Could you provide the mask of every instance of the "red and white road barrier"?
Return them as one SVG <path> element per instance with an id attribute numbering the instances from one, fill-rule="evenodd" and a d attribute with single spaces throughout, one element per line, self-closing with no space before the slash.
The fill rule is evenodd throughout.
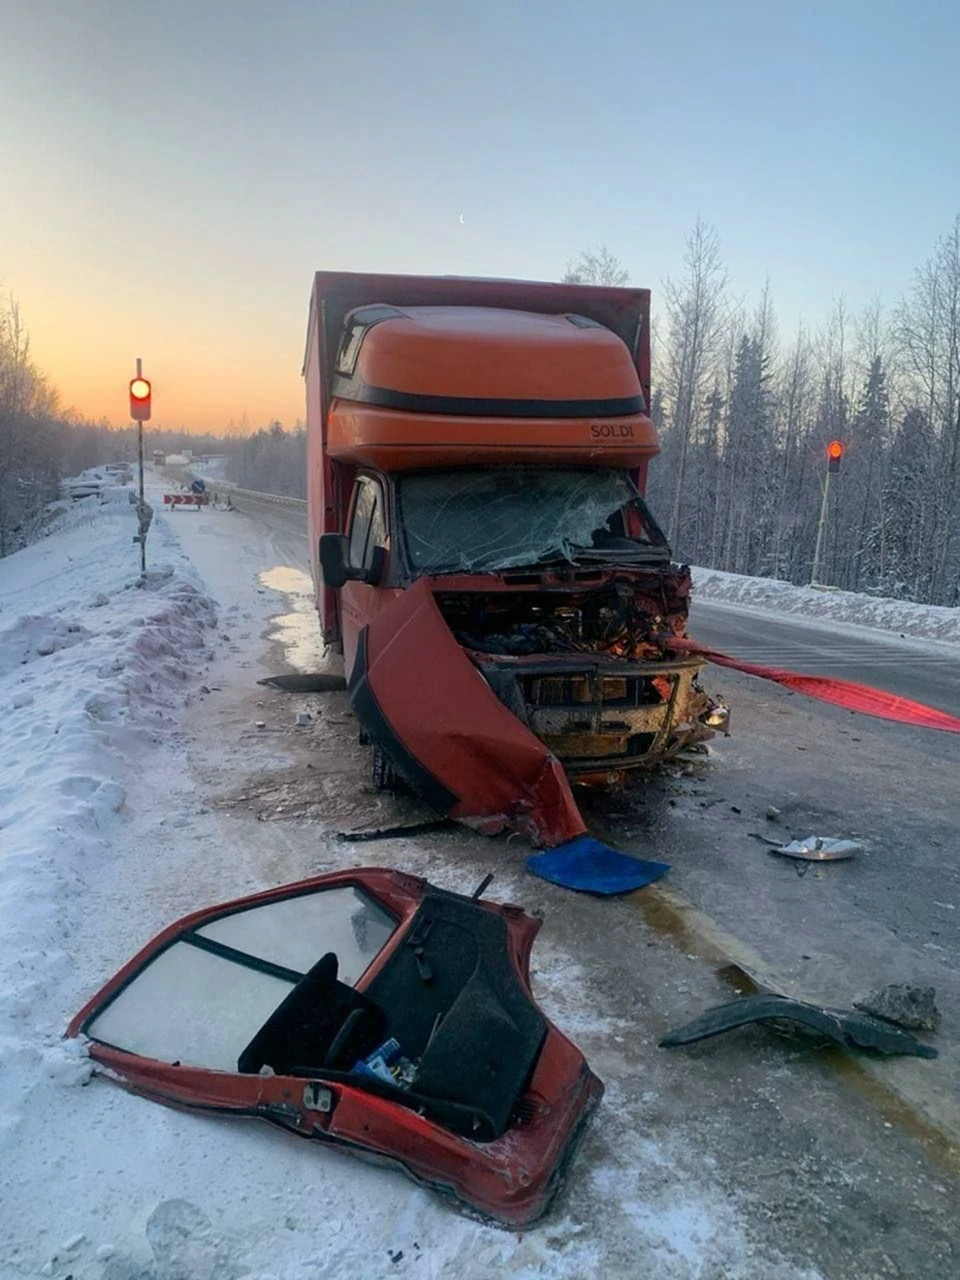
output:
<path id="1" fill-rule="evenodd" d="M 208 504 L 210 500 L 209 493 L 181 493 L 171 494 L 167 493 L 163 497 L 164 504 L 172 507 L 181 506 L 192 506 L 198 508 Z"/>

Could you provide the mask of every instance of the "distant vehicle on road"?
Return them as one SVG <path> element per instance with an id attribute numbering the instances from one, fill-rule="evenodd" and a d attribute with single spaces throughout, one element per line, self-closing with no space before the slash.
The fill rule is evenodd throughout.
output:
<path id="1" fill-rule="evenodd" d="M 166 456 L 164 452 L 158 449 L 153 451 L 152 458 L 155 466 L 163 466 L 166 461 Z"/>

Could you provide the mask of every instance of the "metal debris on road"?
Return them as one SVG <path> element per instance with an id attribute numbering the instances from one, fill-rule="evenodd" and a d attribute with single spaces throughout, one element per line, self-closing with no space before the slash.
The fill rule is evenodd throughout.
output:
<path id="1" fill-rule="evenodd" d="M 675 1047 L 688 1045 L 753 1022 L 772 1021 L 789 1021 L 799 1023 L 823 1035 L 848 1050 L 870 1050 L 887 1055 L 903 1055 L 931 1058 L 938 1057 L 936 1048 L 924 1044 L 910 1034 L 868 1014 L 818 1006 L 780 995 L 764 993 L 745 997 L 709 1010 L 684 1026 L 667 1034 L 659 1042 L 660 1047 Z"/>
<path id="2" fill-rule="evenodd" d="M 941 1025 L 941 1014 L 935 1002 L 935 987 L 893 983 L 877 989 L 861 1001 L 854 1002 L 854 1007 L 883 1020 L 909 1029 L 936 1032 Z"/>
<path id="3" fill-rule="evenodd" d="M 312 722 L 312 718 L 310 714 L 306 712 L 300 712 L 296 714 L 295 721 L 295 726 L 302 727 L 308 726 Z"/>
<path id="4" fill-rule="evenodd" d="M 862 844 L 854 841 L 837 838 L 824 838 L 811 835 L 786 844 L 773 846 L 771 851 L 788 857 L 812 861 L 828 861 L 850 859 L 862 850 Z"/>

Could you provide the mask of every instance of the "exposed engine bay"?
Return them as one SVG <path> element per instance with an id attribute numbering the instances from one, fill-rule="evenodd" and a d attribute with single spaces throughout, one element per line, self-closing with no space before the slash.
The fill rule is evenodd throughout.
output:
<path id="1" fill-rule="evenodd" d="M 657 570 L 573 571 L 562 585 L 546 584 L 542 572 L 503 574 L 504 586 L 536 585 L 534 589 L 436 594 L 436 602 L 452 632 L 500 699 L 563 763 L 567 772 L 583 781 L 620 783 L 625 771 L 652 766 L 680 750 L 711 737 L 713 727 L 726 727 L 725 709 L 712 702 L 696 681 L 704 662 L 698 657 L 678 658 L 664 649 L 661 636 L 685 634 L 690 577 L 686 568 L 667 566 Z"/>
<path id="2" fill-rule="evenodd" d="M 437 603 L 450 628 L 464 647 L 478 652 L 524 656 L 536 653 L 603 653 L 636 661 L 663 659 L 663 650 L 655 638 L 662 632 L 684 634 L 691 577 L 686 569 L 669 572 L 603 574 L 575 572 L 571 585 L 538 590 L 437 594 Z M 504 581 L 511 586 L 526 575 L 504 575 Z M 538 584 L 544 575 L 534 572 L 528 577 Z"/>

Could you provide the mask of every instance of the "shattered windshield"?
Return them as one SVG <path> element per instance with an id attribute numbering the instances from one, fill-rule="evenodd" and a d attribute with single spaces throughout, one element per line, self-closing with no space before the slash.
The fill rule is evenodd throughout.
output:
<path id="1" fill-rule="evenodd" d="M 670 559 L 667 543 L 626 472 L 605 469 L 531 468 L 517 467 L 418 473 L 401 477 L 397 486 L 400 521 L 410 566 L 417 572 L 491 571 L 561 560 L 571 562 L 640 563 Z"/>

